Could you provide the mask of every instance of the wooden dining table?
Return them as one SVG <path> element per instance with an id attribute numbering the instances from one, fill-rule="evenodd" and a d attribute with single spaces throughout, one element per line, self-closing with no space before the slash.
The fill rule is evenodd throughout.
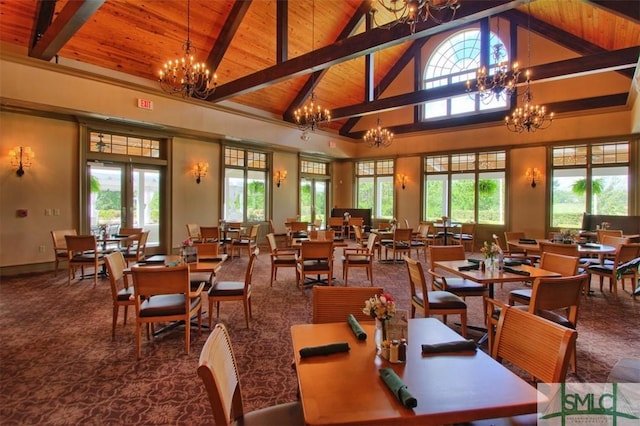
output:
<path id="1" fill-rule="evenodd" d="M 595 243 L 586 243 L 582 244 L 577 244 L 578 248 L 578 252 L 580 256 L 593 255 L 599 255 L 615 253 L 616 252 L 616 248 L 612 246 Z M 524 242 L 520 240 L 508 240 L 507 243 L 510 248 L 516 248 L 529 254 L 534 253 L 538 253 L 540 250 L 539 242 L 552 242 L 547 239 L 531 239 Z"/>
<path id="2" fill-rule="evenodd" d="M 462 337 L 437 319 L 431 318 L 409 319 L 406 363 L 392 364 L 376 354 L 373 323 L 360 323 L 368 337 L 363 341 L 357 340 L 346 321 L 342 323 L 300 324 L 291 327 L 291 332 L 300 396 L 306 424 L 311 426 L 332 425 L 429 425 L 459 423 L 482 419 L 533 413 L 537 411 L 538 398 L 545 402 L 546 397 L 521 378 L 480 350 L 474 352 L 422 355 L 421 345 L 459 341 Z M 417 406 L 412 409 L 405 407 L 380 378 L 379 369 L 391 367 L 417 401 Z M 349 352 L 303 358 L 298 354 L 301 348 L 328 344 L 336 342 L 347 342 L 350 348 Z"/>

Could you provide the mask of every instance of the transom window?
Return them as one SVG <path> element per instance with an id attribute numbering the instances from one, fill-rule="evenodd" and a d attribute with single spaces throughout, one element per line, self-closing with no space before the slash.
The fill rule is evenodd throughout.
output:
<path id="1" fill-rule="evenodd" d="M 327 165 L 326 163 L 310 161 L 306 160 L 301 160 L 300 165 L 301 169 L 301 173 L 306 174 L 327 175 Z"/>
<path id="2" fill-rule="evenodd" d="M 504 224 L 506 215 L 505 206 L 506 186 L 505 182 L 506 152 L 502 151 L 428 156 L 424 158 L 424 195 L 423 216 L 425 220 L 434 221 L 446 216 L 457 222 L 474 222 L 484 224 Z"/>
<path id="3" fill-rule="evenodd" d="M 98 132 L 90 132 L 90 136 L 89 151 L 91 152 L 144 157 L 153 158 L 160 158 L 160 140 L 144 138 L 139 137 Z"/>
<path id="4" fill-rule="evenodd" d="M 423 89 L 431 89 L 468 81 L 475 80 L 477 71 L 481 64 L 481 32 L 475 28 L 454 34 L 439 45 L 427 62 L 424 73 Z M 491 102 L 485 103 L 481 102 L 475 94 L 465 94 L 463 95 L 430 101 L 423 104 L 423 119 L 428 120 L 494 109 L 504 109 L 508 107 L 507 100 L 502 97 L 498 100 L 494 98 Z M 496 34 L 490 32 L 490 46 L 501 45 L 506 56 L 501 59 L 509 62 L 507 51 L 504 44 Z M 496 62 L 492 54 L 489 61 L 490 74 Z"/>

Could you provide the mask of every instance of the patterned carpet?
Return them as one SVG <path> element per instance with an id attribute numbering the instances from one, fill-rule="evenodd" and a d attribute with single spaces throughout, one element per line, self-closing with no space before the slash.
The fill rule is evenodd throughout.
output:
<path id="1" fill-rule="evenodd" d="M 94 290 L 91 278 L 66 284 L 66 270 L 55 276 L 51 273 L 16 277 L 3 277 L 0 284 L 0 346 L 2 402 L 0 406 L 0 418 L 3 425 L 44 424 L 48 425 L 95 424 L 188 425 L 213 424 L 213 417 L 201 382 L 196 373 L 199 354 L 208 332 L 192 333 L 191 355 L 184 355 L 182 327 L 161 335 L 151 342 L 143 341 L 143 360 L 136 362 L 133 313 L 129 313 L 129 321 L 124 328 L 120 316 L 115 341 L 111 340 L 111 297 L 107 279 L 101 279 Z M 269 287 L 270 259 L 263 249 L 254 271 L 253 316 L 250 329 L 245 328 L 241 303 L 231 302 L 222 305 L 220 320 L 229 328 L 240 370 L 245 410 L 296 400 L 296 377 L 291 367 L 292 353 L 289 329 L 292 324 L 311 322 L 311 290 L 297 290 L 293 270 L 281 270 L 273 287 Z M 627 292 L 620 291 L 617 301 L 607 292 L 596 291 L 594 295 L 583 299 L 578 322 L 578 375 L 569 374 L 567 381 L 603 382 L 612 366 L 620 357 L 640 357 L 640 299 L 634 302 Z M 374 268 L 374 282 L 396 297 L 400 308 L 409 308 L 409 293 L 406 267 L 402 264 L 384 264 L 376 262 Z M 224 263 L 219 279 L 242 279 L 248 259 L 244 257 Z M 481 303 L 479 298 L 469 298 L 469 324 L 481 324 Z M 350 275 L 349 286 L 368 286 L 363 269 L 358 269 Z M 507 292 L 519 284 L 496 288 L 496 297 L 506 301 Z M 338 259 L 335 276 L 341 277 L 342 269 Z M 470 330 L 470 337 L 477 340 L 481 334 Z M 335 285 L 345 285 L 340 278 Z"/>

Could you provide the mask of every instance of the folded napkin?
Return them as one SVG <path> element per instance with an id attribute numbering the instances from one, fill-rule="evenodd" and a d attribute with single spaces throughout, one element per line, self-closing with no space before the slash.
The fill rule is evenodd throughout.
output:
<path id="1" fill-rule="evenodd" d="M 523 261 L 519 260 L 505 260 L 504 263 L 504 265 L 509 266 L 519 266 L 523 264 Z"/>
<path id="2" fill-rule="evenodd" d="M 299 351 L 301 358 L 322 355 L 328 355 L 338 353 L 348 352 L 350 350 L 349 346 L 347 342 L 339 342 L 341 343 L 336 343 L 318 346 L 301 348 Z"/>
<path id="3" fill-rule="evenodd" d="M 512 268 L 508 266 L 506 266 L 502 269 L 506 272 L 509 272 L 515 274 L 525 276 L 530 276 L 530 272 L 522 270 Z"/>
<path id="4" fill-rule="evenodd" d="M 365 340 L 367 339 L 367 335 L 364 331 L 359 323 L 353 314 L 349 314 L 347 318 L 347 321 L 351 329 L 358 340 Z"/>
<path id="5" fill-rule="evenodd" d="M 480 259 L 470 258 L 466 260 L 468 261 L 467 262 L 471 263 L 478 264 L 483 261 Z"/>
<path id="6" fill-rule="evenodd" d="M 449 352 L 476 351 L 477 347 L 476 343 L 470 339 L 457 341 L 447 342 L 432 344 L 422 344 L 422 354 L 444 353 Z"/>
<path id="7" fill-rule="evenodd" d="M 535 239 L 521 238 L 519 240 L 520 245 L 521 244 L 537 244 L 537 242 Z"/>
<path id="8" fill-rule="evenodd" d="M 417 399 L 408 391 L 407 387 L 399 376 L 390 368 L 381 368 L 379 371 L 381 377 L 387 386 L 406 408 L 413 408 L 417 406 Z"/>
<path id="9" fill-rule="evenodd" d="M 173 261 L 165 265 L 168 267 L 174 267 L 179 265 L 181 263 L 177 260 L 175 261 Z"/>
<path id="10" fill-rule="evenodd" d="M 480 266 L 479 264 L 470 264 L 472 265 L 459 266 L 458 269 L 459 271 L 463 271 L 478 270 Z"/>

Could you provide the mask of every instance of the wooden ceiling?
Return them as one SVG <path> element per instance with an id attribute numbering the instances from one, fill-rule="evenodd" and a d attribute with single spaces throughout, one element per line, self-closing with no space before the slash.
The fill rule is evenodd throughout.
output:
<path id="1" fill-rule="evenodd" d="M 534 0 L 503 0 L 497 1 L 461 0 L 454 20 L 441 26 L 430 22 L 419 24 L 413 35 L 406 25 L 366 30 L 366 19 L 371 8 L 371 0 L 297 0 L 293 1 L 257 0 L 250 1 L 190 0 L 190 38 L 197 51 L 198 60 L 207 62 L 210 69 L 216 69 L 219 86 L 208 100 L 213 103 L 227 100 L 290 122 L 291 112 L 305 101 L 314 89 L 321 104 L 332 110 L 333 119 L 328 128 L 345 136 L 359 138 L 362 133 L 352 131 L 360 117 L 374 112 L 420 104 L 428 94 L 422 90 L 370 101 L 365 93 L 377 94 L 384 90 L 412 59 L 415 52 L 433 35 L 498 15 L 577 53 L 577 58 L 534 67 L 536 77 L 550 79 L 613 68 L 628 78 L 630 89 L 640 50 L 640 7 L 638 1 Z M 58 56 L 155 81 L 161 65 L 169 59 L 180 57 L 187 32 L 187 0 L 0 0 L 0 42 L 20 45 L 29 56 L 53 62 Z M 588 99 L 569 99 L 554 105 L 557 113 L 625 104 L 629 92 Z M 457 118 L 434 124 L 415 122 L 392 128 L 397 133 L 415 132 L 432 126 L 447 127 L 470 123 L 468 116 L 464 124 Z M 461 85 L 428 93 L 430 99 L 465 92 Z M 497 121 L 503 113 L 477 116 L 470 121 Z M 378 6 L 380 20 L 389 21 L 393 18 Z"/>

